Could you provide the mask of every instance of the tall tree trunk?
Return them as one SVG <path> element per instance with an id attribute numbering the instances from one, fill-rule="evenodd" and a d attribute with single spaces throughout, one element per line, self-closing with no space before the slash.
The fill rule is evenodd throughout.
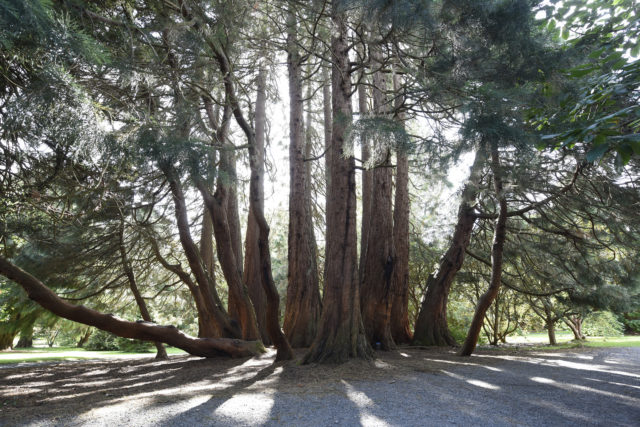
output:
<path id="1" fill-rule="evenodd" d="M 506 238 L 507 206 L 507 202 L 504 193 L 504 189 L 498 149 L 495 143 L 492 143 L 491 150 L 491 166 L 493 174 L 494 188 L 495 193 L 498 200 L 499 208 L 498 217 L 494 229 L 494 236 L 491 253 L 491 272 L 489 288 L 480 298 L 477 304 L 473 319 L 466 338 L 459 354 L 462 356 L 470 356 L 475 349 L 486 313 L 492 303 L 496 298 L 500 290 L 503 260 L 503 251 Z"/>
<path id="2" fill-rule="evenodd" d="M 409 181 L 409 167 L 407 153 L 399 148 L 396 158 L 396 172 L 393 219 L 393 232 L 394 246 L 396 253 L 396 260 L 393 273 L 393 296 L 391 314 L 391 333 L 395 344 L 406 344 L 411 342 L 412 338 L 408 314 L 409 280 L 409 232 L 410 206 L 408 185 Z M 398 74 L 394 74 L 394 92 L 396 96 L 395 108 L 397 120 L 404 124 L 404 115 L 402 111 L 404 99 L 398 93 L 401 87 Z"/>
<path id="3" fill-rule="evenodd" d="M 267 304 L 264 290 L 260 256 L 259 239 L 259 226 L 255 216 L 252 204 L 257 203 L 259 209 L 264 210 L 264 189 L 261 181 L 256 199 L 250 198 L 249 203 L 249 210 L 245 240 L 245 259 L 243 280 L 247 287 L 255 311 L 261 338 L 266 345 L 272 344 L 266 325 L 266 318 Z M 257 84 L 257 96 L 255 110 L 256 152 L 257 173 L 264 176 L 264 140 L 266 116 L 265 108 L 266 102 L 266 69 L 260 69 Z"/>
<path id="4" fill-rule="evenodd" d="M 129 322 L 110 314 L 105 314 L 80 305 L 73 305 L 62 299 L 36 278 L 13 264 L 4 258 L 0 256 L 0 274 L 20 285 L 27 293 L 29 298 L 54 314 L 63 318 L 107 331 L 121 337 L 142 340 L 163 342 L 181 349 L 192 355 L 207 357 L 227 356 L 236 357 L 254 356 L 264 352 L 264 347 L 260 341 L 246 341 L 224 338 L 195 338 L 183 333 L 173 326 L 163 326 L 145 322 Z"/>
<path id="5" fill-rule="evenodd" d="M 382 154 L 374 158 L 375 166 L 372 172 L 372 180 L 368 236 L 361 239 L 365 242 L 364 257 L 364 265 L 361 269 L 361 306 L 364 328 L 370 342 L 383 350 L 392 350 L 396 347 L 391 334 L 391 309 L 393 301 L 393 275 L 395 263 L 395 253 L 393 235 L 392 181 L 392 169 L 390 165 L 391 152 L 389 147 L 381 146 L 375 151 Z M 384 117 L 388 113 L 386 94 L 388 83 L 383 72 L 377 70 L 373 77 L 374 110 L 377 117 Z M 382 67 L 382 53 L 380 45 L 374 44 L 371 48 L 371 54 L 376 67 Z M 363 218 L 363 227 L 367 218 Z"/>
<path id="6" fill-rule="evenodd" d="M 242 240 L 240 226 L 236 185 L 237 177 L 235 155 L 233 145 L 225 143 L 220 154 L 220 173 L 216 184 L 218 190 L 217 194 L 220 198 L 223 205 L 229 236 L 229 241 L 230 249 L 233 253 L 233 257 L 235 264 L 235 269 L 242 279 L 243 275 L 243 261 Z M 228 299 L 228 311 L 230 316 L 240 322 L 243 317 L 242 311 L 246 311 L 240 306 L 244 303 L 242 299 L 238 300 L 236 292 L 229 292 Z"/>
<path id="7" fill-rule="evenodd" d="M 222 73 L 227 99 L 237 123 L 244 133 L 247 139 L 248 145 L 249 161 L 251 174 L 249 188 L 250 198 L 253 202 L 250 206 L 259 227 L 259 237 L 258 244 L 260 251 L 261 270 L 263 278 L 261 282 L 267 299 L 266 322 L 267 331 L 277 350 L 276 361 L 293 359 L 293 352 L 279 324 L 279 295 L 273 279 L 269 245 L 269 227 L 265 218 L 263 209 L 259 202 L 261 198 L 261 188 L 263 188 L 264 173 L 260 172 L 255 131 L 245 119 L 236 96 L 231 73 L 231 67 L 225 52 L 219 48 L 214 51 Z"/>
<path id="8" fill-rule="evenodd" d="M 316 247 L 311 212 L 310 187 L 308 168 L 304 160 L 306 149 L 303 128 L 303 100 L 302 93 L 301 60 L 298 50 L 296 20 L 294 12 L 290 11 L 288 19 L 288 35 L 287 39 L 290 110 L 290 142 L 289 153 L 290 177 L 288 247 L 288 281 L 286 307 L 283 328 L 292 347 L 309 347 L 315 336 L 320 315 L 320 301 L 316 260 Z"/>
<path id="9" fill-rule="evenodd" d="M 364 277 L 364 269 L 366 257 L 367 245 L 372 214 L 373 180 L 373 170 L 368 169 L 367 165 L 370 160 L 370 141 L 364 134 L 361 138 L 361 159 L 363 164 L 363 168 L 361 173 L 362 189 L 362 213 L 360 241 L 359 278 Z M 358 96 L 359 116 L 361 120 L 367 118 L 369 114 L 368 103 L 368 98 L 365 77 L 363 75 L 358 86 Z"/>
<path id="10" fill-rule="evenodd" d="M 318 331 L 311 347 L 303 359 L 303 363 L 322 362 L 341 362 L 353 357 L 367 358 L 371 356 L 371 349 L 366 338 L 360 314 L 357 261 L 356 198 L 355 167 L 354 158 L 345 156 L 346 131 L 352 119 L 352 113 L 350 99 L 351 92 L 346 17 L 340 13 L 338 3 L 334 2 L 332 6 L 332 19 L 334 30 L 331 41 L 332 73 L 332 132 L 331 145 L 327 153 L 329 157 L 330 180 L 327 192 L 327 224 L 323 310 Z"/>
<path id="11" fill-rule="evenodd" d="M 485 159 L 485 149 L 482 144 L 476 152 L 469 179 L 464 188 L 457 216 L 457 221 L 449 248 L 440 260 L 438 268 L 427 280 L 427 290 L 423 298 L 416 324 L 412 344 L 428 346 L 453 346 L 457 344 L 449 331 L 447 323 L 447 305 L 449 293 L 455 276 L 462 266 L 465 258 L 465 252 L 470 242 L 472 232 L 476 217 L 473 211 L 473 207 L 482 175 L 482 170 Z"/>
<path id="12" fill-rule="evenodd" d="M 212 281 L 212 277 L 207 272 L 199 251 L 192 239 L 190 229 L 185 199 L 176 171 L 171 164 L 162 164 L 160 166 L 168 180 L 173 197 L 180 241 L 191 270 L 196 280 L 197 286 L 189 286 L 196 303 L 203 328 L 203 333 L 207 337 L 231 337 L 236 338 L 240 336 L 240 332 L 223 309 L 222 304 L 215 290 L 215 285 Z"/>
<path id="13" fill-rule="evenodd" d="M 122 266 L 128 281 L 129 287 L 133 295 L 140 312 L 142 319 L 147 322 L 153 322 L 145 301 L 138 288 L 134 272 L 128 257 L 125 242 L 125 234 L 124 219 L 121 219 L 119 234 L 119 249 Z M 156 359 L 168 359 L 168 356 L 162 343 L 156 341 L 154 344 L 157 350 Z"/>
<path id="14" fill-rule="evenodd" d="M 331 178 L 329 150 L 330 150 L 332 137 L 332 110 L 331 87 L 331 79 L 329 74 L 328 67 L 322 67 L 322 78 L 323 84 L 322 88 L 323 100 L 323 124 L 324 128 L 325 160 L 325 176 L 328 189 L 328 186 Z"/>

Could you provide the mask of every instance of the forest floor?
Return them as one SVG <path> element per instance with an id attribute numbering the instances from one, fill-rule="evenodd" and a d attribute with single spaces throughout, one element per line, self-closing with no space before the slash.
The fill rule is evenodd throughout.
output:
<path id="1" fill-rule="evenodd" d="M 640 347 L 630 348 L 587 348 L 537 351 L 524 349 L 481 350 L 471 358 L 459 358 L 452 350 L 403 348 L 396 352 L 378 352 L 374 361 L 353 361 L 337 366 L 302 366 L 295 362 L 273 363 L 274 351 L 252 359 L 204 359 L 186 356 L 173 356 L 167 361 L 135 358 L 111 360 L 51 362 L 21 367 L 6 367 L 0 370 L 0 426 L 111 426 L 288 425 L 292 426 L 363 425 L 370 426 L 469 425 L 600 425 L 637 426 L 640 419 Z"/>

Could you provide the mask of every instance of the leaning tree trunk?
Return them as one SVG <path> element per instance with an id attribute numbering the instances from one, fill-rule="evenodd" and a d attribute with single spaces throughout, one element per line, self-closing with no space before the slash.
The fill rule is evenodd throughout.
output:
<path id="1" fill-rule="evenodd" d="M 249 203 L 249 210 L 245 240 L 245 256 L 243 280 L 247 287 L 255 311 L 261 338 L 265 346 L 272 343 L 266 327 L 266 318 L 267 304 L 263 284 L 259 243 L 259 226 L 254 214 L 253 203 L 259 203 L 258 209 L 264 210 L 264 189 L 261 181 L 256 199 L 250 198 Z M 257 173 L 264 176 L 264 138 L 266 115 L 265 111 L 266 97 L 266 70 L 261 69 L 258 76 L 257 87 L 257 96 L 255 110 L 256 150 Z"/>
<path id="2" fill-rule="evenodd" d="M 503 260 L 503 251 L 506 238 L 507 206 L 507 202 L 505 197 L 500 163 L 498 149 L 494 142 L 491 148 L 491 166 L 493 174 L 494 188 L 498 200 L 499 208 L 498 217 L 494 229 L 494 236 L 491 254 L 491 272 L 489 288 L 480 298 L 477 304 L 473 319 L 466 338 L 459 354 L 462 356 L 470 356 L 475 350 L 486 313 L 492 303 L 496 298 L 500 290 Z"/>
<path id="3" fill-rule="evenodd" d="M 332 17 L 334 31 L 331 42 L 332 72 L 332 102 L 333 112 L 331 145 L 327 153 L 331 173 L 327 191 L 327 223 L 323 309 L 318 332 L 308 353 L 304 356 L 303 363 L 322 362 L 342 362 L 352 357 L 370 358 L 371 350 L 365 335 L 360 313 L 357 262 L 356 188 L 355 177 L 355 164 L 353 156 L 345 156 L 350 150 L 345 146 L 347 129 L 352 119 L 352 113 L 350 100 L 351 90 L 346 19 L 338 10 L 338 6 L 335 1 L 332 5 Z"/>
<path id="4" fill-rule="evenodd" d="M 303 134 L 303 105 L 301 67 L 301 58 L 299 54 L 295 14 L 290 10 L 288 20 L 288 35 L 287 39 L 290 110 L 290 139 L 289 156 L 290 178 L 288 247 L 288 277 L 287 296 L 283 328 L 292 347 L 309 347 L 314 339 L 320 314 L 320 300 L 316 259 L 316 247 L 312 220 L 309 177 L 304 159 L 306 149 Z"/>
<path id="5" fill-rule="evenodd" d="M 395 344 L 406 344 L 411 342 L 412 338 L 408 314 L 409 278 L 409 228 L 410 206 L 408 186 L 409 180 L 408 154 L 399 147 L 396 158 L 396 172 L 393 219 L 393 232 L 394 246 L 396 253 L 396 260 L 393 273 L 393 296 L 391 312 L 391 333 Z M 403 98 L 398 94 L 401 87 L 397 73 L 394 77 L 394 92 L 396 96 L 396 103 L 395 107 L 397 120 L 404 124 L 404 116 L 401 112 L 403 108 Z"/>
<path id="6" fill-rule="evenodd" d="M 163 162 L 160 166 L 168 181 L 173 196 L 176 218 L 180 241 L 192 273 L 196 280 L 197 285 L 191 284 L 189 288 L 194 298 L 203 330 L 203 334 L 207 337 L 229 337 L 236 338 L 240 336 L 240 332 L 224 310 L 211 277 L 207 272 L 199 251 L 191 236 L 187 210 L 184 194 L 175 169 L 172 165 Z"/>
<path id="7" fill-rule="evenodd" d="M 455 276 L 462 266 L 465 258 L 465 252 L 470 242 L 472 232 L 476 219 L 473 206 L 475 201 L 482 175 L 482 170 L 485 159 L 485 151 L 482 144 L 476 152 L 469 179 L 464 188 L 457 216 L 457 222 L 449 248 L 441 259 L 437 270 L 429 276 L 426 286 L 427 290 L 422 301 L 414 332 L 412 344 L 428 346 L 453 346 L 457 344 L 449 331 L 447 323 L 447 305 L 449 293 Z"/>
<path id="8" fill-rule="evenodd" d="M 574 335 L 574 339 L 577 341 L 585 340 L 586 338 L 582 332 L 582 318 L 576 315 L 568 318 L 564 317 L 563 321 L 570 329 Z"/>
<path id="9" fill-rule="evenodd" d="M 119 248 L 122 266 L 128 281 L 129 287 L 134 297 L 142 318 L 145 322 L 152 322 L 152 319 L 146 304 L 139 290 L 133 269 L 129 260 L 125 244 L 125 239 L 124 235 L 125 231 L 124 226 L 124 220 L 121 220 L 119 235 Z M 155 341 L 154 344 L 157 350 L 156 359 L 169 359 L 166 350 L 161 342 Z"/>
<path id="10" fill-rule="evenodd" d="M 363 251 L 364 265 L 361 269 L 361 306 L 364 328 L 370 343 L 384 350 L 392 350 L 396 347 L 391 334 L 391 310 L 393 299 L 393 276 L 395 261 L 395 254 L 393 233 L 392 182 L 392 169 L 390 163 L 391 153 L 389 147 L 380 146 L 376 151 L 381 154 L 374 158 L 375 166 L 372 172 L 371 200 L 368 236 L 362 236 L 362 240 L 366 246 Z M 375 114 L 379 117 L 385 116 L 387 112 L 385 94 L 388 85 L 383 72 L 376 71 L 373 78 L 374 87 L 373 92 Z M 382 67 L 382 55 L 380 45 L 371 46 L 372 54 L 376 67 Z M 363 215 L 363 224 L 368 220 Z"/>
<path id="11" fill-rule="evenodd" d="M 236 121 L 247 138 L 250 169 L 251 173 L 249 186 L 250 206 L 258 225 L 259 233 L 258 243 L 260 256 L 262 279 L 261 283 L 266 296 L 267 305 L 266 316 L 266 327 L 270 337 L 277 350 L 276 361 L 293 359 L 293 352 L 279 324 L 279 295 L 272 276 L 272 269 L 269 244 L 269 227 L 265 218 L 262 206 L 259 202 L 262 196 L 260 188 L 263 188 L 264 173 L 259 168 L 256 134 L 247 121 L 244 116 L 237 99 L 231 73 L 231 68 L 228 58 L 223 50 L 215 48 L 214 53 L 219 64 L 223 78 L 226 96 Z M 265 135 L 260 135 L 261 139 Z"/>
<path id="12" fill-rule="evenodd" d="M 27 293 L 29 298 L 54 314 L 72 321 L 95 327 L 125 338 L 162 342 L 177 347 L 193 355 L 205 357 L 213 357 L 222 356 L 241 357 L 252 356 L 264 353 L 264 347 L 260 341 L 246 341 L 224 338 L 195 338 L 185 334 L 173 326 L 163 326 L 145 322 L 130 322 L 117 317 L 111 314 L 105 314 L 83 306 L 71 304 L 59 297 L 39 280 L 0 256 L 0 274 L 20 285 Z"/>

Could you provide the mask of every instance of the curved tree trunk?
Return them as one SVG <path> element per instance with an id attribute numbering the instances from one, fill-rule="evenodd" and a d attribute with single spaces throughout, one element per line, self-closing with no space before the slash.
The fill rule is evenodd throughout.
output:
<path id="1" fill-rule="evenodd" d="M 112 315 L 99 312 L 80 305 L 74 305 L 64 301 L 39 280 L 0 256 L 0 274 L 17 283 L 27 292 L 29 298 L 54 314 L 63 318 L 107 331 L 121 337 L 142 340 L 163 342 L 181 349 L 193 355 L 205 357 L 213 357 L 222 356 L 241 357 L 252 356 L 264 353 L 264 346 L 258 341 L 246 341 L 224 338 L 195 338 L 185 334 L 172 326 L 162 326 L 146 322 L 129 322 Z"/>
<path id="2" fill-rule="evenodd" d="M 264 291 L 259 242 L 259 226 L 255 217 L 253 203 L 259 204 L 258 208 L 264 211 L 264 194 L 263 181 L 260 182 L 257 199 L 249 198 L 249 210 L 245 240 L 245 258 L 243 280 L 247 287 L 256 315 L 258 326 L 263 343 L 268 346 L 272 343 L 266 325 L 267 298 Z M 265 109 L 266 99 L 266 70 L 260 69 L 258 77 L 257 86 L 257 96 L 255 110 L 256 147 L 256 163 L 257 173 L 264 176 L 264 138 L 266 115 Z"/>
<path id="3" fill-rule="evenodd" d="M 492 303 L 496 298 L 500 290 L 503 260 L 503 251 L 506 238 L 507 204 L 504 192 L 503 182 L 498 150 L 496 145 L 492 143 L 491 152 L 491 166 L 493 174 L 494 188 L 496 196 L 498 200 L 499 210 L 494 230 L 494 236 L 491 253 L 491 272 L 489 288 L 480 298 L 477 304 L 473 319 L 466 338 L 459 354 L 462 356 L 470 356 L 475 349 L 486 313 Z"/>
<path id="4" fill-rule="evenodd" d="M 427 290 L 421 304 L 420 311 L 416 323 L 412 344 L 428 346 L 452 346 L 456 345 L 455 339 L 450 334 L 447 323 L 447 305 L 450 289 L 456 274 L 463 265 L 466 250 L 470 242 L 472 232 L 476 217 L 473 212 L 473 208 L 482 174 L 482 170 L 485 159 L 485 152 L 484 147 L 480 146 L 475 156 L 469 179 L 463 191 L 460 206 L 458 210 L 457 222 L 449 248 L 440 261 L 438 268 L 427 280 Z"/>
<path id="5" fill-rule="evenodd" d="M 211 277 L 206 270 L 198 249 L 192 239 L 190 231 L 187 210 L 183 192 L 177 177 L 177 173 L 172 165 L 164 164 L 160 166 L 168 180 L 173 197 L 175 208 L 175 214 L 181 243 L 186 257 L 197 284 L 197 292 L 195 286 L 190 287 L 198 308 L 202 327 L 207 337 L 231 337 L 236 338 L 240 336 L 238 328 L 234 325 L 222 306 Z M 198 302 L 202 303 L 199 307 Z"/>
<path id="6" fill-rule="evenodd" d="M 409 181 L 409 167 L 407 153 L 400 149 L 397 153 L 396 160 L 397 165 L 396 170 L 393 219 L 393 237 L 396 254 L 396 261 L 393 273 L 393 290 L 391 314 L 391 333 L 395 344 L 406 344 L 411 342 L 412 338 L 408 314 L 409 280 L 409 234 L 410 206 L 408 185 Z M 397 73 L 394 77 L 394 92 L 396 96 L 395 108 L 397 120 L 404 124 L 404 116 L 401 112 L 403 105 L 403 99 L 398 93 L 401 86 Z"/>
<path id="7" fill-rule="evenodd" d="M 327 225 L 323 309 L 318 331 L 311 347 L 303 359 L 303 363 L 322 362 L 342 362 L 352 357 L 367 358 L 371 356 L 371 349 L 365 336 L 360 313 L 357 262 L 356 196 L 355 167 L 353 156 L 344 157 L 344 148 L 346 132 L 352 118 L 352 114 L 350 101 L 351 89 L 347 37 L 347 27 L 345 19 L 338 11 L 338 5 L 334 2 L 332 6 L 332 20 L 335 27 L 331 42 L 332 70 L 332 102 L 333 112 L 331 145 L 327 153 L 329 163 L 330 175 L 327 192 Z"/>
<path id="8" fill-rule="evenodd" d="M 263 187 L 264 174 L 259 168 L 257 144 L 255 132 L 248 123 L 243 114 L 237 99 L 231 73 L 231 68 L 228 58 L 223 50 L 216 48 L 214 52 L 222 73 L 227 100 L 237 123 L 247 138 L 250 169 L 251 173 L 249 187 L 250 198 L 252 202 L 250 206 L 259 228 L 259 244 L 262 279 L 262 285 L 267 299 L 266 322 L 267 331 L 277 350 L 276 361 L 293 359 L 293 352 L 279 324 L 279 296 L 273 279 L 269 245 L 269 227 L 265 218 L 262 206 L 259 202 L 262 196 L 261 191 Z"/>
<path id="9" fill-rule="evenodd" d="M 290 142 L 289 153 L 290 177 L 288 247 L 288 281 L 285 314 L 283 325 L 286 336 L 293 347 L 309 347 L 315 336 L 320 315 L 320 298 L 319 294 L 315 239 L 311 215 L 310 187 L 308 169 L 304 160 L 306 148 L 303 133 L 303 106 L 301 68 L 301 59 L 298 51 L 296 21 L 294 12 L 290 10 L 288 20 L 288 35 L 287 40 L 290 107 Z"/>

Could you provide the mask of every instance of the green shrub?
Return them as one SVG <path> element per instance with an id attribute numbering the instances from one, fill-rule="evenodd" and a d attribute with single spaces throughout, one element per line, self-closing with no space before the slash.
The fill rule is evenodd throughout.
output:
<path id="1" fill-rule="evenodd" d="M 624 326 L 617 318 L 615 314 L 609 311 L 597 311 L 589 314 L 585 319 L 582 330 L 585 335 L 590 336 L 622 336 L 624 331 Z"/>
<path id="2" fill-rule="evenodd" d="M 153 345 L 153 343 L 145 341 L 128 339 L 126 338 L 118 337 L 108 332 L 100 330 L 96 330 L 89 339 L 84 348 L 93 351 L 114 351 L 137 352 L 145 352 L 151 349 Z"/>
<path id="3" fill-rule="evenodd" d="M 86 350 L 97 351 L 113 351 L 118 350 L 117 337 L 111 333 L 101 330 L 95 330 L 87 342 L 84 347 Z"/>
<path id="4" fill-rule="evenodd" d="M 630 333 L 639 334 L 640 332 L 640 311 L 631 312 L 625 313 L 620 318 L 625 327 L 625 331 Z"/>

